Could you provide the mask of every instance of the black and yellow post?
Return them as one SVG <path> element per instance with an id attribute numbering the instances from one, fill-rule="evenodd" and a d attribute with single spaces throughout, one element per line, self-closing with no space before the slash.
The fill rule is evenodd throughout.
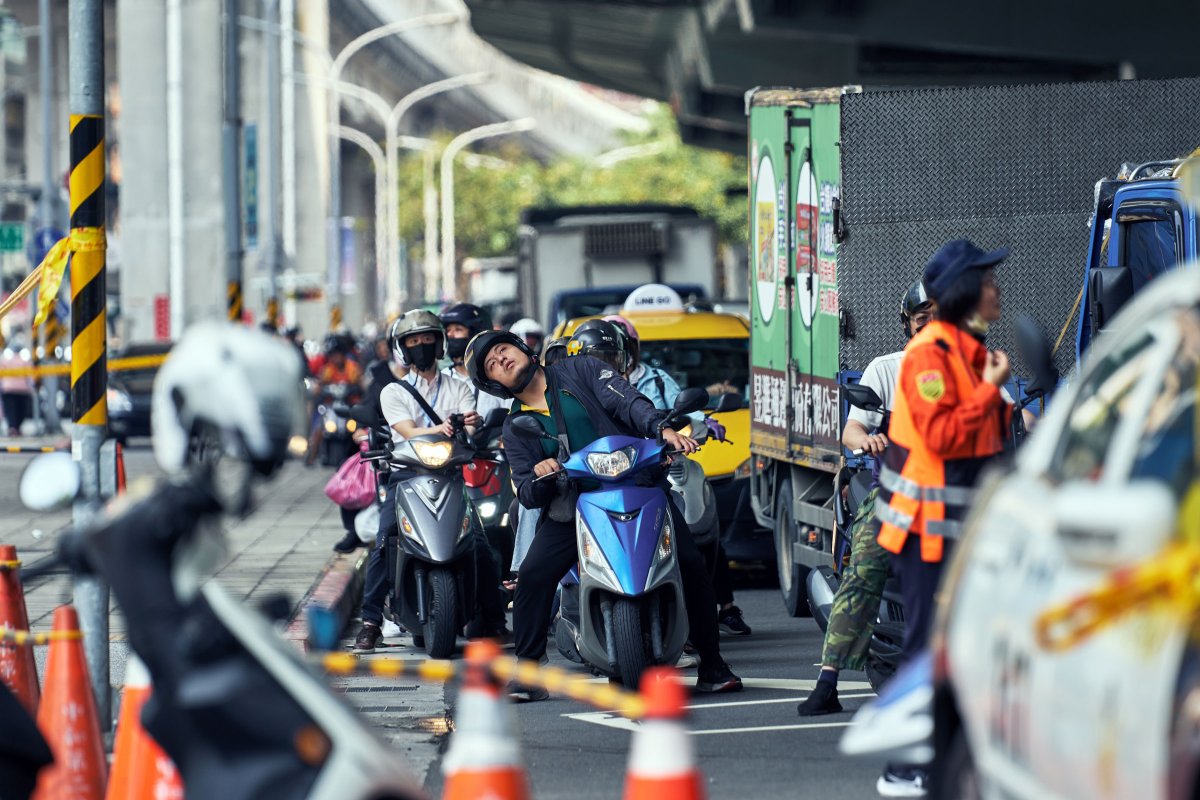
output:
<path id="1" fill-rule="evenodd" d="M 341 306 L 337 304 L 332 305 L 330 310 L 329 331 L 334 332 L 340 330 L 342 326 L 343 319 Z"/>
<path id="2" fill-rule="evenodd" d="M 72 307 L 72 354 L 71 363 L 72 419 L 76 424 L 107 426 L 106 381 L 106 325 L 105 248 L 101 248 L 73 249 L 70 260 Z M 70 182 L 71 234 L 73 239 L 82 231 L 86 239 L 95 238 L 95 228 L 104 236 L 104 186 L 105 174 L 104 121 L 103 116 L 72 114 L 70 118 Z"/>
<path id="3" fill-rule="evenodd" d="M 227 284 L 227 319 L 231 322 L 241 322 L 243 313 L 242 286 L 240 280 L 230 280 Z"/>
<path id="4" fill-rule="evenodd" d="M 278 301 L 275 297 L 271 297 L 267 300 L 265 320 L 273 328 L 277 329 L 280 327 L 279 312 L 279 306 Z"/>

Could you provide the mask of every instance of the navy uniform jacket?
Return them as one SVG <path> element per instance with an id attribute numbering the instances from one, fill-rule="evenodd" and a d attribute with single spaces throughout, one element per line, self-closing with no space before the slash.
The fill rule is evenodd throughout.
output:
<path id="1" fill-rule="evenodd" d="M 618 435 L 652 438 L 657 436 L 659 422 L 668 416 L 668 411 L 656 409 L 651 401 L 632 387 L 626 379 L 602 361 L 590 356 L 574 356 L 560 361 L 548 368 L 557 382 L 559 390 L 570 392 L 584 408 L 599 438 Z M 520 503 L 527 508 L 546 508 L 555 496 L 555 481 L 550 480 L 534 483 L 533 466 L 547 458 L 541 441 L 523 438 L 511 431 L 511 422 L 520 412 L 520 402 L 514 401 L 512 410 L 505 423 L 503 440 Z"/>

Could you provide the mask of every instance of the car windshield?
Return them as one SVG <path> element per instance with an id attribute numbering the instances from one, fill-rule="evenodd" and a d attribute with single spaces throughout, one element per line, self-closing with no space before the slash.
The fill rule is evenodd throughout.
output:
<path id="1" fill-rule="evenodd" d="M 708 408 L 714 408 L 721 397 L 729 392 L 739 394 L 744 402 L 748 402 L 749 380 L 748 339 L 719 339 L 715 340 L 662 340 L 641 342 L 641 362 L 663 370 L 674 378 L 681 388 L 698 387 L 706 389 L 710 396 Z"/>

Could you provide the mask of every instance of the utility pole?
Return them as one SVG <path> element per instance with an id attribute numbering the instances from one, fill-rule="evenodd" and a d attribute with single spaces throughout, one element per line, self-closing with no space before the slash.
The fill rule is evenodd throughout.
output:
<path id="1" fill-rule="evenodd" d="M 240 64 L 238 26 L 240 0 L 224 0 L 225 9 L 223 33 L 224 93 L 222 137 L 224 192 L 224 220 L 226 247 L 227 313 L 229 321 L 240 322 L 243 310 L 243 288 L 242 261 L 240 140 L 241 136 L 240 101 Z"/>
<path id="2" fill-rule="evenodd" d="M 267 305 L 277 301 L 282 252 L 280 201 L 281 133 L 280 108 L 281 71 L 280 52 L 280 0 L 266 0 L 264 10 L 266 26 L 264 36 L 264 84 L 265 114 L 262 181 L 266 184 L 263 239 L 269 282 Z"/>
<path id="3" fill-rule="evenodd" d="M 104 133 L 105 96 L 103 0 L 69 0 L 69 68 L 71 253 L 72 335 L 71 374 L 72 400 L 72 456 L 80 463 L 83 496 L 74 506 L 74 521 L 83 526 L 97 513 L 100 502 L 100 449 L 107 432 L 107 360 L 105 204 L 104 191 L 106 160 Z M 80 618 L 86 656 L 102 728 L 106 731 L 112 726 L 109 665 L 109 588 L 98 576 L 76 577 L 72 596 Z"/>

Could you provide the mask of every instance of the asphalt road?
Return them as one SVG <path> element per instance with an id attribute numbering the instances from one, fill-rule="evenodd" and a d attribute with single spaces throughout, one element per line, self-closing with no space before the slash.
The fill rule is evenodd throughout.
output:
<path id="1" fill-rule="evenodd" d="M 846 713 L 816 718 L 800 718 L 794 709 L 814 683 L 822 634 L 811 618 L 793 619 L 786 617 L 776 588 L 762 575 L 742 575 L 736 598 L 754 632 L 749 637 L 722 636 L 722 653 L 748 686 L 739 694 L 699 697 L 694 700 L 689 721 L 698 761 L 707 779 L 709 798 L 820 798 L 824 800 L 877 797 L 874 786 L 880 765 L 849 760 L 837 753 L 837 742 L 854 711 L 873 696 L 861 673 L 845 673 L 840 690 Z M 553 699 L 517 706 L 523 752 L 533 786 L 532 795 L 540 800 L 586 800 L 621 796 L 632 724 L 567 700 Z M 440 768 L 429 773 L 430 794 L 437 796 L 441 788 Z M 551 641 L 551 663 L 574 668 L 557 654 Z"/>

